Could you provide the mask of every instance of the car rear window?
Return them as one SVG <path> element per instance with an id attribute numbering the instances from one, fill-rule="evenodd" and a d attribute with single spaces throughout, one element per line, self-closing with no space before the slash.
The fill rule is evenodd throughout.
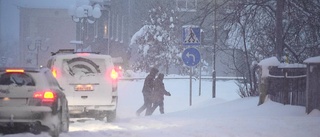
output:
<path id="1" fill-rule="evenodd" d="M 91 59 L 87 58 L 77 57 L 78 58 L 67 59 L 63 60 L 63 70 L 71 76 L 80 75 L 84 76 L 89 75 L 94 75 L 102 73 L 105 71 L 106 67 L 104 59 L 90 58 Z"/>
<path id="2" fill-rule="evenodd" d="M 29 86 L 35 86 L 35 83 L 33 78 L 29 75 L 25 73 L 2 73 L 4 74 L 0 74 L 0 85 L 13 85 L 11 84 L 15 85 L 22 86 L 24 85 Z"/>

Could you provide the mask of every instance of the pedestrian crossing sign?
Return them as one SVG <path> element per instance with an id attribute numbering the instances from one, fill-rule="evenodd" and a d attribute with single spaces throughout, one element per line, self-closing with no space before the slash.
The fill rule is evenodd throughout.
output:
<path id="1" fill-rule="evenodd" d="M 183 45 L 188 46 L 199 46 L 201 43 L 200 32 L 200 28 L 198 27 L 183 27 L 183 40 L 182 38 L 183 42 Z"/>

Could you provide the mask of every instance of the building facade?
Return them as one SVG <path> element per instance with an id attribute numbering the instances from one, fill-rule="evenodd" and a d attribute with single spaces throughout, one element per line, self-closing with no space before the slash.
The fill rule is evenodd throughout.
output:
<path id="1" fill-rule="evenodd" d="M 55 52 L 60 49 L 73 49 L 76 47 L 69 42 L 75 39 L 76 35 L 75 34 L 76 28 L 75 24 L 71 19 L 68 13 L 67 9 L 53 9 L 31 8 L 26 8 L 20 7 L 20 32 L 19 36 L 20 40 L 20 59 L 21 65 L 30 67 L 44 65 L 45 67 L 47 60 L 51 57 L 51 52 Z"/>
<path id="2" fill-rule="evenodd" d="M 67 9 L 58 9 L 20 8 L 20 41 L 21 63 L 27 66 L 46 65 L 47 60 L 51 56 L 50 52 L 55 52 L 60 49 L 74 49 L 78 51 L 83 51 L 98 52 L 102 54 L 108 54 L 114 57 L 121 57 L 124 61 L 122 65 L 126 69 L 131 69 L 128 65 L 129 56 L 127 51 L 131 41 L 132 36 L 143 26 L 148 18 L 148 11 L 155 5 L 149 4 L 157 0 L 90 0 L 89 3 L 90 6 L 100 5 L 101 15 L 99 18 L 92 20 L 89 18 L 82 18 L 84 21 L 75 21 L 70 14 Z M 189 20 L 191 19 L 199 14 L 198 10 L 200 2 L 205 2 L 205 0 L 169 0 L 179 15 L 181 22 L 179 25 L 197 25 L 201 24 L 201 20 Z M 208 69 L 212 69 L 213 59 L 213 49 L 214 31 L 212 27 L 214 24 L 213 16 L 202 23 L 201 28 L 203 31 L 202 40 L 202 44 L 198 47 L 201 52 L 203 58 L 207 63 Z M 230 59 L 223 53 L 225 52 L 218 51 L 216 55 L 217 76 L 235 76 L 229 68 L 231 63 L 226 63 L 225 58 Z"/>

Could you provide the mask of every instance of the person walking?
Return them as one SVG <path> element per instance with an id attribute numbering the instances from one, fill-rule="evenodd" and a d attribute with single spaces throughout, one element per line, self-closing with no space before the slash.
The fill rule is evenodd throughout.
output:
<path id="1" fill-rule="evenodd" d="M 152 105 L 152 94 L 154 87 L 154 80 L 156 76 L 159 71 L 157 68 L 152 68 L 150 72 L 146 78 L 145 79 L 142 91 L 144 100 L 144 104 L 136 111 L 136 115 L 139 116 L 140 116 L 141 112 L 145 110 L 146 110 L 145 116 L 150 115 L 150 113 Z"/>
<path id="2" fill-rule="evenodd" d="M 163 82 L 164 76 L 164 74 L 160 73 L 159 73 L 158 77 L 155 79 L 154 84 L 154 89 L 152 95 L 152 97 L 153 105 L 150 112 L 150 116 L 153 113 L 155 109 L 159 106 L 159 110 L 161 114 L 164 114 L 164 95 L 169 96 L 171 96 L 171 93 L 167 91 L 166 90 Z"/>

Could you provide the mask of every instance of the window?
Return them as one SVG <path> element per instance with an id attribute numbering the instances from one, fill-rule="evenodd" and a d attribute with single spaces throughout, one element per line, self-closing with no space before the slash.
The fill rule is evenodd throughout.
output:
<path id="1" fill-rule="evenodd" d="M 110 19 L 111 19 L 110 24 L 109 32 L 111 41 L 113 38 L 113 33 L 114 31 L 113 26 L 114 22 L 113 24 L 114 19 L 114 15 L 112 15 Z"/>
<path id="2" fill-rule="evenodd" d="M 119 15 L 116 15 L 116 24 L 115 22 L 116 28 L 115 26 L 116 30 L 116 37 L 115 41 L 118 41 L 119 39 L 119 34 L 120 28 L 119 30 L 120 26 L 119 28 L 120 25 L 119 20 Z"/>
<path id="3" fill-rule="evenodd" d="M 108 37 L 108 22 L 106 21 L 104 21 L 103 30 L 103 38 L 107 39 Z"/>
<path id="4" fill-rule="evenodd" d="M 176 2 L 177 10 L 180 11 L 196 12 L 197 4 L 197 0 L 176 0 Z"/>
<path id="5" fill-rule="evenodd" d="M 1 75 L 0 76 L 0 85 L 12 85 L 10 84 L 21 86 L 25 85 L 30 86 L 35 86 L 35 83 L 32 77 L 24 73 L 5 73 Z"/>
<path id="6" fill-rule="evenodd" d="M 113 21 L 111 22 L 113 22 L 112 27 L 113 25 L 112 30 L 112 36 L 113 40 L 117 41 L 117 19 L 118 15 L 114 15 L 113 17 Z"/>
<path id="7" fill-rule="evenodd" d="M 81 76 L 80 78 L 83 76 L 85 76 L 103 73 L 104 68 L 106 68 L 104 64 L 104 61 L 106 60 L 100 59 L 90 58 L 90 59 L 79 57 L 69 60 L 65 59 L 63 62 L 63 64 L 64 72 L 70 75 L 71 76 Z"/>
<path id="8" fill-rule="evenodd" d="M 99 22 L 97 21 L 93 24 L 94 26 L 94 39 L 98 38 L 98 32 L 99 28 L 98 25 L 99 27 Z"/>
<path id="9" fill-rule="evenodd" d="M 122 16 L 121 21 L 121 25 L 120 28 L 121 30 L 120 33 L 121 31 L 120 36 L 120 42 L 123 43 L 124 31 L 124 24 L 125 16 Z"/>

